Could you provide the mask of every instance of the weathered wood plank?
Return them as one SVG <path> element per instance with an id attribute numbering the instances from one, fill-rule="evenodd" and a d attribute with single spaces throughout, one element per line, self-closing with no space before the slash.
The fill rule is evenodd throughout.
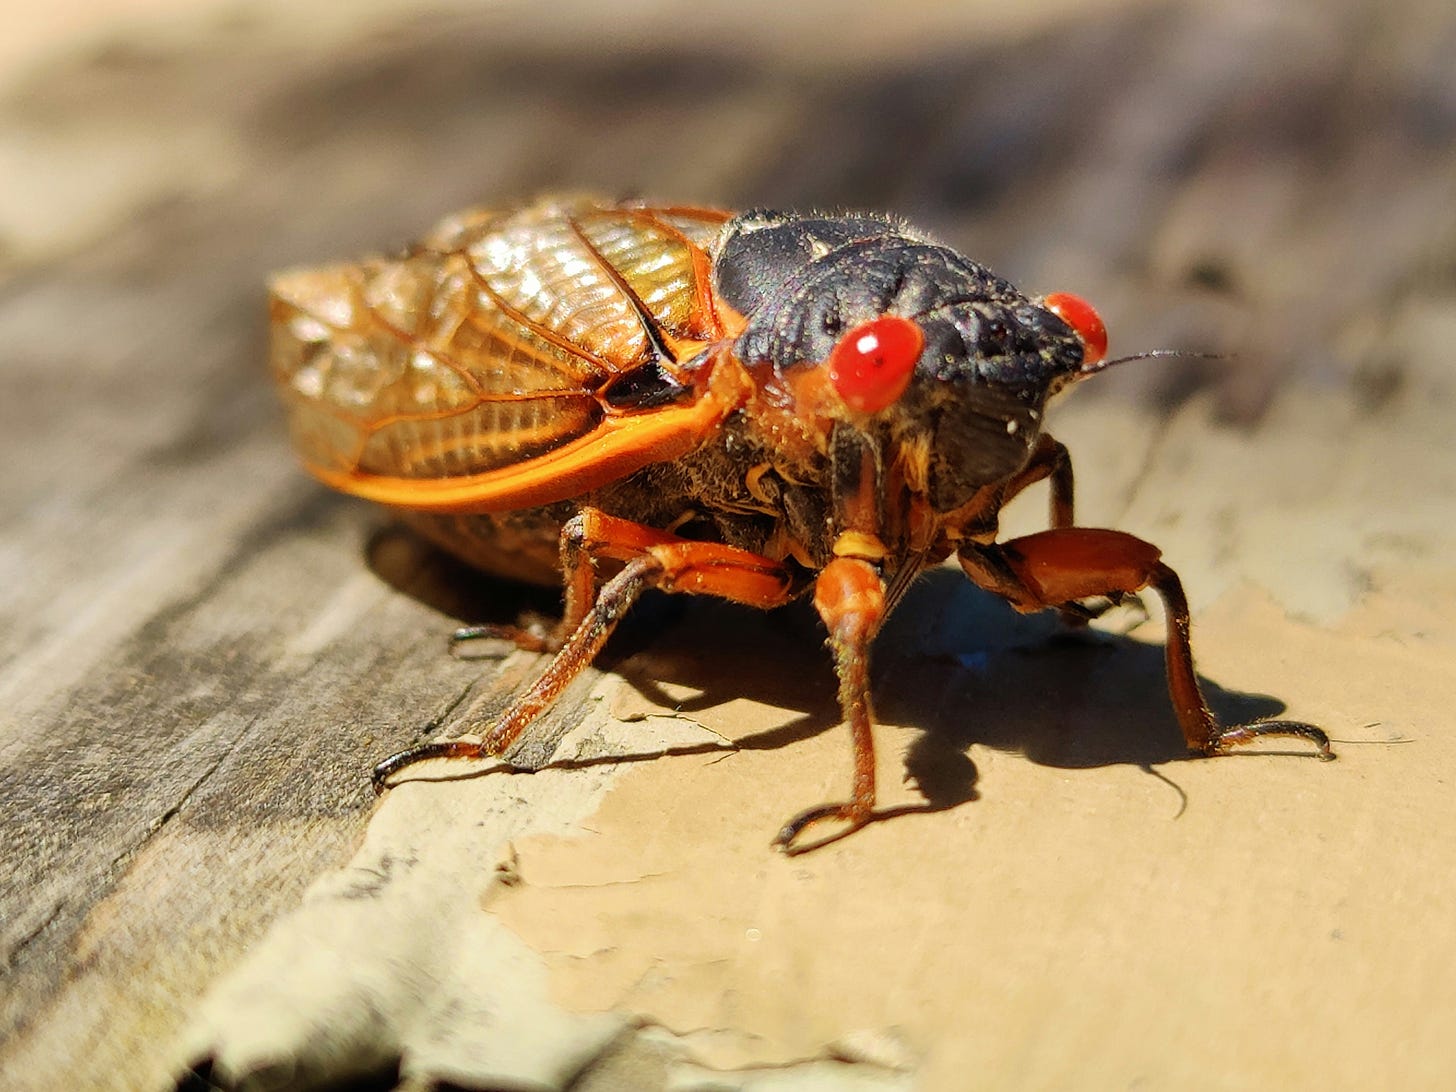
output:
<path id="1" fill-rule="evenodd" d="M 1442 781 L 1453 755 L 1456 482 L 1449 453 L 1456 301 L 1456 20 L 1439 5 L 1309 2 L 1270 11 L 1254 3 L 1027 7 L 1021 25 L 916 9 L 835 22 L 769 10 L 699 23 L 643 5 L 611 40 L 599 14 L 560 29 L 523 10 L 396 21 L 387 35 L 319 39 L 267 20 L 161 46 L 139 38 L 39 71 L 0 104 L 0 152 L 23 166 L 28 215 L 0 256 L 0 769 L 0 1082 L 9 1087 L 164 1088 L 184 1061 L 214 1055 L 218 1080 L 294 1066 L 294 1084 L 405 1063 L 406 1081 L 534 1078 L 550 1086 L 660 1085 L 691 1063 L 749 1067 L 820 1058 L 802 1079 L 951 1088 L 972 1065 L 988 1085 L 1319 1081 L 1421 1085 L 1456 1064 L 1442 1023 L 1456 999 L 1432 969 L 1450 966 L 1451 822 Z M 1160 542 L 1188 581 L 1221 713 L 1248 717 L 1283 704 L 1351 739 L 1413 738 L 1405 747 L 1348 747 L 1334 768 L 1274 760 L 1167 766 L 1188 807 L 1137 769 L 1177 758 L 1154 644 L 1045 650 L 1042 622 L 1014 620 L 957 582 L 932 584 L 881 645 L 882 779 L 931 808 L 789 865 L 763 847 L 777 820 L 841 784 L 847 763 L 814 626 L 803 618 L 751 619 L 715 606 L 650 614 L 615 662 L 628 684 L 592 675 L 537 734 L 534 753 L 575 759 L 535 778 L 473 777 L 396 792 L 375 815 L 364 771 L 383 752 L 486 719 L 537 665 L 462 663 L 442 654 L 452 622 L 551 604 L 469 574 L 301 477 L 287 450 L 262 370 L 261 281 L 272 268 L 397 245 L 453 207 L 571 186 L 729 204 L 891 206 L 1028 286 L 1075 289 L 1099 300 L 1120 350 L 1169 345 L 1237 352 L 1233 359 L 1129 365 L 1066 405 L 1055 427 L 1077 454 L 1081 511 Z M 525 885 L 502 887 L 492 871 L 514 841 Z M 1223 1030 L 1217 1048 L 1176 1010 L 1178 997 Z M 616 1039 L 634 1018 L 667 1030 Z M 512 1007 L 536 1030 L 491 1020 Z"/>

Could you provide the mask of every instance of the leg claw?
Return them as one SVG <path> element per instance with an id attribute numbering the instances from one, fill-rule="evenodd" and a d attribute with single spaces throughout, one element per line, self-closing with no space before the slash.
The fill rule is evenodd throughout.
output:
<path id="1" fill-rule="evenodd" d="M 773 846 L 788 856 L 793 856 L 819 848 L 838 840 L 861 828 L 872 820 L 873 814 L 870 806 L 847 803 L 822 805 L 802 812 L 786 823 L 773 840 Z M 815 840 L 807 842 L 800 841 L 800 836 L 810 827 L 828 820 L 837 821 L 841 826 Z"/>
<path id="2" fill-rule="evenodd" d="M 1318 727 L 1304 722 L 1276 720 L 1226 727 L 1204 747 L 1202 753 L 1209 756 L 1228 752 L 1234 748 L 1265 737 L 1279 737 L 1303 739 L 1314 744 L 1318 757 L 1323 761 L 1331 761 L 1336 757 L 1331 748 L 1330 741 L 1326 733 Z"/>
<path id="3" fill-rule="evenodd" d="M 482 746 L 476 742 L 459 740 L 426 743 L 410 748 L 387 757 L 375 766 L 371 776 L 372 785 L 377 794 L 382 793 L 388 786 L 388 779 L 398 771 L 417 762 L 433 758 L 476 757 L 482 755 Z"/>
<path id="4" fill-rule="evenodd" d="M 462 647 L 478 641 L 494 640 L 508 642 L 516 648 L 539 653 L 556 652 L 561 643 L 553 638 L 547 626 L 536 620 L 524 626 L 489 623 L 458 628 L 450 635 L 448 647 L 450 654 L 459 658 L 477 658 L 463 656 Z M 486 652 L 480 658 L 491 658 L 493 654 Z"/>

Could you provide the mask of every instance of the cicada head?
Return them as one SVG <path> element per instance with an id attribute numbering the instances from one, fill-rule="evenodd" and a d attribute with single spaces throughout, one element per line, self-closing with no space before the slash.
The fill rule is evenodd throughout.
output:
<path id="1" fill-rule="evenodd" d="M 715 267 L 718 291 L 749 320 L 737 343 L 744 363 L 770 363 L 790 388 L 814 391 L 813 412 L 832 416 L 835 426 L 859 429 L 897 450 L 912 464 L 934 511 L 949 512 L 961 507 L 982 488 L 1008 478 L 1025 464 L 1038 440 L 1045 403 L 1058 390 L 1090 371 L 1106 350 L 1106 332 L 1094 310 L 1078 298 L 1061 293 L 1038 300 L 1025 295 L 987 269 L 893 221 L 865 216 L 805 218 L 752 212 L 729 224 Z"/>

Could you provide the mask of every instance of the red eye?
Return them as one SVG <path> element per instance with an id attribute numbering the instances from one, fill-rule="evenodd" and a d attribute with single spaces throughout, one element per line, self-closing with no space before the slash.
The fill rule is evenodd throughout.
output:
<path id="1" fill-rule="evenodd" d="M 884 316 L 851 328 L 837 343 L 828 360 L 828 374 L 831 382 L 846 406 L 858 412 L 873 413 L 885 408 L 897 400 L 908 384 L 923 347 L 923 335 L 915 321 L 897 316 Z"/>
<path id="2" fill-rule="evenodd" d="M 1088 302 L 1078 296 L 1067 293 L 1053 293 L 1044 298 L 1043 305 L 1071 327 L 1083 344 L 1084 350 L 1084 364 L 1095 364 L 1105 356 L 1108 344 L 1108 334 L 1102 319 Z"/>

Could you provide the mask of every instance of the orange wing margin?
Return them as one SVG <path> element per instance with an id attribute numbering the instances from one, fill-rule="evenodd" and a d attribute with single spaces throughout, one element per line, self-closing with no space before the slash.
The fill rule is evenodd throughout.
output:
<path id="1" fill-rule="evenodd" d="M 281 274 L 271 282 L 272 370 L 287 409 L 295 446 L 311 472 L 336 488 L 385 503 L 431 511 L 500 511 L 566 499 L 692 449 L 730 408 L 705 392 L 706 369 L 694 379 L 683 365 L 726 336 L 710 284 L 710 249 L 729 213 L 710 210 L 608 204 L 584 198 L 553 199 L 511 212 L 470 211 L 442 222 L 407 256 Z M 616 411 L 599 395 L 611 379 L 654 364 L 694 391 L 670 406 L 633 414 Z"/>
<path id="2" fill-rule="evenodd" d="M 675 459 L 692 451 L 735 405 L 717 398 L 711 390 L 689 405 L 657 410 L 636 416 L 605 418 L 592 432 L 547 453 L 512 466 L 475 475 L 431 479 L 340 473 L 310 464 L 310 471 L 331 487 L 388 505 L 441 513 L 500 512 L 548 504 L 585 494 L 650 464 Z"/>

